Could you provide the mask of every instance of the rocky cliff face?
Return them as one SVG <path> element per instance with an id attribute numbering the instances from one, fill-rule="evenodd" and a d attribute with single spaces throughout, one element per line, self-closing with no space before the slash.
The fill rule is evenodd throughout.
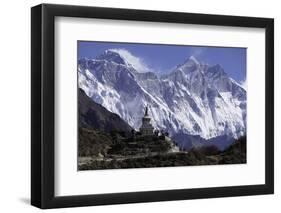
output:
<path id="1" fill-rule="evenodd" d="M 111 112 L 110 112 L 102 106 L 96 103 L 88 97 L 82 89 L 79 89 L 78 98 L 79 96 L 79 127 L 93 128 L 100 131 L 109 133 L 112 131 L 120 131 L 130 133 L 132 129 L 125 121 L 116 114 Z"/>

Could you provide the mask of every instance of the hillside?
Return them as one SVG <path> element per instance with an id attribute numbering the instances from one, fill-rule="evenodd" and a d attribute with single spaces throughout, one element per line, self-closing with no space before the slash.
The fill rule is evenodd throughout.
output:
<path id="1" fill-rule="evenodd" d="M 229 148 L 224 151 L 220 151 L 217 147 L 213 146 L 204 147 L 196 149 L 192 149 L 187 152 L 167 152 L 167 147 L 163 146 L 161 148 L 165 150 L 158 150 L 157 154 L 150 153 L 150 154 L 132 157 L 128 157 L 124 156 L 119 158 L 110 156 L 105 160 L 90 160 L 79 163 L 79 170 L 113 169 L 130 168 L 139 168 L 160 167 L 183 166 L 215 165 L 222 164 L 242 164 L 246 163 L 246 137 L 242 137 L 235 141 Z M 122 154 L 126 153 L 129 149 L 130 144 L 126 143 L 122 143 L 121 149 L 115 149 L 114 153 Z M 141 141 L 140 146 L 144 145 Z M 156 141 L 157 143 L 162 141 Z M 147 147 L 151 145 L 145 145 Z"/>
<path id="2" fill-rule="evenodd" d="M 86 95 L 84 91 L 81 89 L 79 89 L 78 97 L 79 103 L 78 102 L 79 110 L 79 123 L 80 127 L 92 128 L 96 130 L 98 130 L 109 133 L 112 131 L 126 132 L 130 132 L 132 129 L 125 121 L 116 114 L 110 112 L 105 108 L 101 105 L 96 103 Z"/>

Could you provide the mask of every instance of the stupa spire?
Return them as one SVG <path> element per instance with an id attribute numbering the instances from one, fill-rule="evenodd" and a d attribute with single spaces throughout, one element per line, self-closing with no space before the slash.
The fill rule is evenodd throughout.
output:
<path id="1" fill-rule="evenodd" d="M 148 106 L 146 106 L 145 109 L 145 113 L 142 119 L 142 124 L 140 128 L 140 131 L 142 135 L 153 135 L 154 129 L 150 122 L 151 119 L 148 114 Z"/>
<path id="2" fill-rule="evenodd" d="M 146 105 L 145 110 L 145 115 L 143 116 L 148 116 L 148 107 Z"/>

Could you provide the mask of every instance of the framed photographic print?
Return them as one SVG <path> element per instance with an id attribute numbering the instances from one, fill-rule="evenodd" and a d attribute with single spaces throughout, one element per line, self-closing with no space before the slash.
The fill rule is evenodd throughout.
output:
<path id="1" fill-rule="evenodd" d="M 32 111 L 31 204 L 41 208 L 51 208 L 98 205 L 161 201 L 248 195 L 271 194 L 274 189 L 274 20 L 269 18 L 261 18 L 122 9 L 121 9 L 43 4 L 31 8 L 31 41 Z"/>

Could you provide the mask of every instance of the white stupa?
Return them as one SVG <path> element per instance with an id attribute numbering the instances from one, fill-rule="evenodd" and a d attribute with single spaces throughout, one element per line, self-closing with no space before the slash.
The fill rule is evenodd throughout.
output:
<path id="1" fill-rule="evenodd" d="M 148 108 L 146 105 L 144 117 L 142 119 L 142 124 L 140 128 L 140 131 L 142 135 L 153 135 L 154 129 L 150 122 L 151 120 L 151 119 L 148 114 Z"/>

